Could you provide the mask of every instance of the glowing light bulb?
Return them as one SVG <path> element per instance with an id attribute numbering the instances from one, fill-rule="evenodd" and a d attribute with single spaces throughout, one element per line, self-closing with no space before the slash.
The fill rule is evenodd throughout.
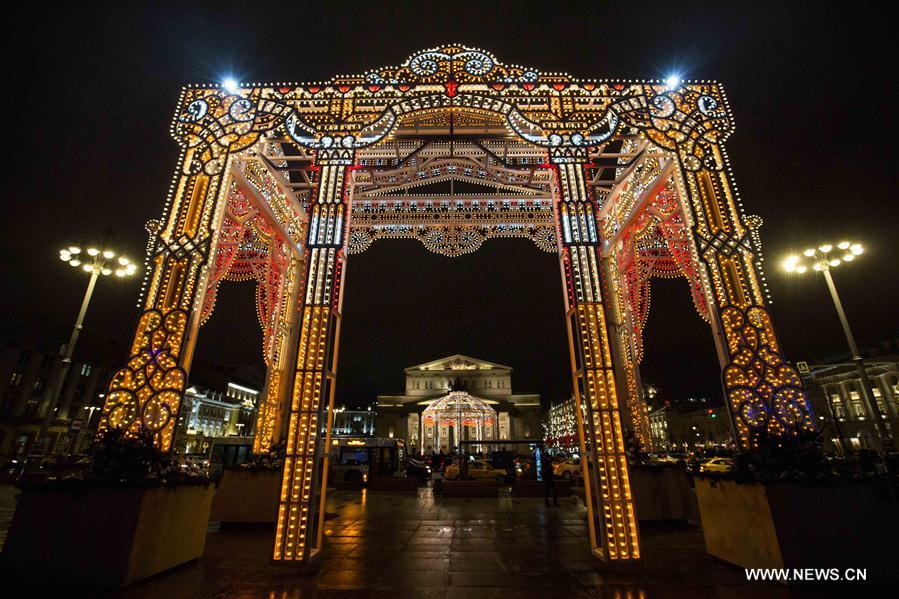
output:
<path id="1" fill-rule="evenodd" d="M 807 257 L 813 257 L 815 254 L 815 250 L 810 248 L 805 250 L 804 250 L 803 254 Z"/>
<path id="2" fill-rule="evenodd" d="M 76 259 L 73 259 L 69 261 L 69 264 L 74 267 L 76 267 L 80 265 L 81 264 L 80 260 Z"/>
<path id="3" fill-rule="evenodd" d="M 231 78 L 227 78 L 222 82 L 222 86 L 229 94 L 236 94 L 240 91 L 240 87 L 238 83 L 235 79 Z"/>
<path id="4" fill-rule="evenodd" d="M 840 259 L 834 259 L 829 261 L 829 265 L 833 267 L 834 267 L 838 266 L 841 262 Z"/>
<path id="5" fill-rule="evenodd" d="M 837 248 L 844 250 L 848 249 L 851 244 L 847 241 L 843 241 L 837 244 Z"/>
<path id="6" fill-rule="evenodd" d="M 850 247 L 850 252 L 855 255 L 859 255 L 863 253 L 863 247 L 859 244 L 855 244 Z"/>
<path id="7" fill-rule="evenodd" d="M 102 268 L 101 273 L 105 276 L 111 275 L 112 271 L 111 269 L 107 267 L 107 268 Z"/>
<path id="8" fill-rule="evenodd" d="M 84 264 L 82 267 L 85 272 L 91 272 L 93 267 L 89 264 Z"/>
<path id="9" fill-rule="evenodd" d="M 849 253 L 842 257 L 842 260 L 846 262 L 851 262 L 855 257 L 853 254 Z"/>
<path id="10" fill-rule="evenodd" d="M 69 246 L 68 251 L 72 254 L 76 255 L 80 253 L 81 249 L 79 247 L 75 246 Z"/>
<path id="11" fill-rule="evenodd" d="M 92 247 L 87 250 L 88 255 L 92 256 L 96 256 L 101 252 L 97 249 Z"/>
<path id="12" fill-rule="evenodd" d="M 124 277 L 126 273 L 125 272 L 125 271 L 121 269 L 117 269 L 114 274 L 118 277 Z"/>
<path id="13" fill-rule="evenodd" d="M 823 267 L 820 263 L 816 263 L 815 265 L 814 263 L 813 269 L 816 271 L 821 271 Z"/>
<path id="14" fill-rule="evenodd" d="M 123 266 L 125 266 L 129 264 L 129 260 L 128 258 L 124 256 L 120 256 L 118 259 L 118 263 Z"/>
<path id="15" fill-rule="evenodd" d="M 826 253 L 830 252 L 833 248 L 833 246 L 829 244 L 825 244 L 818 247 L 818 248 L 822 253 Z"/>
<path id="16" fill-rule="evenodd" d="M 675 89 L 680 85 L 681 81 L 679 74 L 670 74 L 665 80 L 666 87 L 669 89 Z"/>
<path id="17" fill-rule="evenodd" d="M 108 259 L 112 259 L 115 255 L 115 253 L 109 250 L 105 250 L 102 254 L 104 258 Z"/>

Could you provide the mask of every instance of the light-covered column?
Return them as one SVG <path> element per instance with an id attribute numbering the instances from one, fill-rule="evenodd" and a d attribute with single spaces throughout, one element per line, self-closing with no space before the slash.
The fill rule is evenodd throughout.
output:
<path id="1" fill-rule="evenodd" d="M 344 267 L 346 258 L 344 249 L 351 205 L 346 190 L 347 174 L 353 160 L 345 155 L 319 150 L 316 162 L 320 169 L 317 193 L 311 205 L 306 248 L 306 276 L 294 381 L 286 443 L 286 454 L 274 549 L 274 560 L 307 563 L 319 552 L 322 540 L 322 526 L 327 481 L 328 455 L 338 350 Z"/>
<path id="2" fill-rule="evenodd" d="M 637 524 L 631 493 L 625 450 L 624 437 L 606 321 L 606 310 L 601 274 L 600 242 L 595 203 L 587 189 L 583 162 L 568 156 L 554 160 L 558 171 L 559 197 L 556 208 L 561 246 L 561 260 L 575 400 L 585 410 L 576 409 L 591 544 L 594 553 L 612 560 L 632 560 L 640 557 Z"/>

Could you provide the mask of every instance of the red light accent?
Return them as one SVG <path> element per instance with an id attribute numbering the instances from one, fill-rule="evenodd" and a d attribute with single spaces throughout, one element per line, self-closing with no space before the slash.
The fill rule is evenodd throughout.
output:
<path id="1" fill-rule="evenodd" d="M 453 97 L 456 95 L 456 91 L 459 85 L 454 81 L 450 81 L 445 84 L 446 89 L 448 97 Z"/>
<path id="2" fill-rule="evenodd" d="M 380 90 L 382 86 L 378 85 L 369 85 L 368 88 L 368 90 L 372 92 L 376 92 Z"/>
<path id="3" fill-rule="evenodd" d="M 614 84 L 613 87 L 616 90 L 622 90 L 626 87 L 622 84 Z"/>
<path id="4" fill-rule="evenodd" d="M 553 88 L 558 91 L 565 89 L 566 85 L 567 84 L 561 83 L 555 83 L 554 85 L 553 83 Z"/>
<path id="5" fill-rule="evenodd" d="M 410 90 L 411 88 L 411 86 L 404 84 L 402 84 L 398 86 L 400 91 L 405 92 Z"/>
<path id="6" fill-rule="evenodd" d="M 310 86 L 308 89 L 310 93 L 315 94 L 319 92 L 320 91 L 320 87 L 318 86 Z"/>
<path id="7" fill-rule="evenodd" d="M 280 93 L 288 93 L 290 90 L 290 88 L 288 87 L 280 87 L 279 90 Z"/>
<path id="8" fill-rule="evenodd" d="M 522 86 L 525 90 L 530 91 L 534 89 L 536 87 L 535 84 L 531 83 L 524 83 Z"/>
<path id="9" fill-rule="evenodd" d="M 505 85 L 506 84 L 500 83 L 494 83 L 492 86 L 494 90 L 499 91 L 503 89 L 504 89 Z"/>
<path id="10" fill-rule="evenodd" d="M 351 88 L 350 86 L 346 85 L 340 85 L 339 87 L 338 85 L 338 89 L 341 93 L 345 93 L 348 92 Z"/>
<path id="11" fill-rule="evenodd" d="M 586 91 L 591 91 L 595 88 L 595 84 L 591 83 L 585 83 L 583 84 L 582 85 L 583 89 L 588 90 Z"/>

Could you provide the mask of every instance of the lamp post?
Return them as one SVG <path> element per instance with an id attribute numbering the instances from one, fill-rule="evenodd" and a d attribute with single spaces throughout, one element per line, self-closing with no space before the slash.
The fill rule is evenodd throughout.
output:
<path id="1" fill-rule="evenodd" d="M 887 427 L 882 414 L 871 392 L 872 387 L 865 368 L 863 359 L 859 351 L 850 327 L 831 273 L 832 269 L 855 260 L 864 250 L 861 244 L 843 240 L 835 245 L 829 243 L 805 250 L 802 256 L 794 255 L 787 257 L 782 264 L 787 272 L 801 274 L 808 272 L 810 267 L 813 272 L 822 272 L 842 326 L 852 357 L 860 378 L 862 389 L 861 395 L 868 411 L 872 416 L 882 449 L 891 452 L 895 447 L 890 431 Z"/>
<path id="2" fill-rule="evenodd" d="M 80 268 L 90 276 L 80 309 L 69 341 L 66 345 L 61 367 L 57 371 L 48 391 L 47 408 L 37 438 L 38 442 L 43 442 L 56 411 L 56 406 L 71 364 L 74 349 L 83 326 L 84 318 L 95 288 L 98 278 L 114 274 L 118 278 L 124 278 L 133 275 L 138 267 L 126 257 L 107 249 L 103 251 L 93 246 L 83 251 L 79 246 L 71 246 L 59 251 L 60 259 L 75 268 Z"/>

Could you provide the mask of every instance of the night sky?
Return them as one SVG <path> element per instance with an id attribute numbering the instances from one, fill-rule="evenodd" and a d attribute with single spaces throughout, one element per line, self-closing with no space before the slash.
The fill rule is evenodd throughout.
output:
<path id="1" fill-rule="evenodd" d="M 221 2 L 202 9 L 200 4 L 152 2 L 142 7 L 120 3 L 72 8 L 18 5 L 6 14 L 4 101 L 7 156 L 0 277 L 0 316 L 28 327 L 48 326 L 63 335 L 76 314 L 87 277 L 57 260 L 57 249 L 74 242 L 90 243 L 111 227 L 113 246 L 141 260 L 146 243 L 145 221 L 159 217 L 178 152 L 167 131 L 182 83 L 213 82 L 232 76 L 241 81 L 312 81 L 402 62 L 414 51 L 450 42 L 485 48 L 504 61 L 583 77 L 660 78 L 677 71 L 687 78 L 719 80 L 725 84 L 738 126 L 727 147 L 748 212 L 760 214 L 776 324 L 789 359 L 807 360 L 843 348 L 843 336 L 821 277 L 789 278 L 777 268 L 782 256 L 823 240 L 859 239 L 868 249 L 859 261 L 834 273 L 859 342 L 898 331 L 899 257 L 895 135 L 897 98 L 893 25 L 875 3 L 825 3 L 557 2 L 399 4 L 370 2 L 319 3 Z M 514 366 L 514 388 L 558 400 L 571 392 L 558 260 L 525 240 L 490 240 L 475 254 L 452 259 L 430 253 L 416 241 L 380 241 L 348 263 L 337 402 L 357 405 L 402 388 L 403 367 L 457 352 Z M 693 310 L 685 281 L 655 281 L 643 369 L 644 378 L 671 392 L 721 395 L 711 334 Z M 259 363 L 260 339 L 251 284 L 225 283 L 213 318 L 202 332 L 197 359 L 210 362 Z M 123 362 L 135 321 L 139 281 L 102 280 L 88 315 L 82 353 L 100 342 L 118 342 Z"/>

